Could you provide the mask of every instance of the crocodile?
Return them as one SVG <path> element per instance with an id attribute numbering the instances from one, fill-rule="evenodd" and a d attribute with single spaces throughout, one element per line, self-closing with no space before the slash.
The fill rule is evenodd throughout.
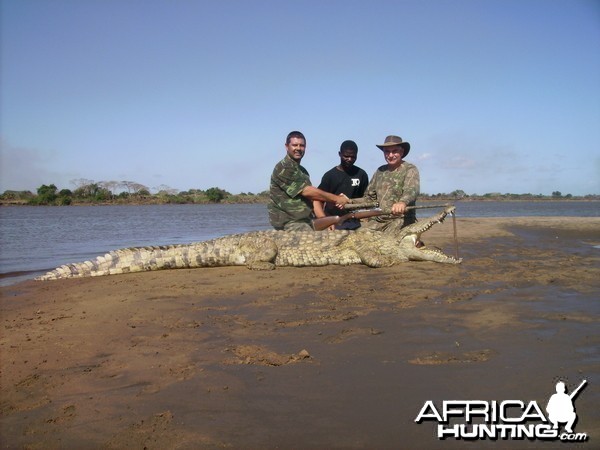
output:
<path id="1" fill-rule="evenodd" d="M 42 280 L 109 275 L 166 269 L 229 266 L 241 265 L 256 270 L 268 270 L 280 266 L 316 266 L 362 264 L 375 268 L 388 266 L 407 261 L 431 261 L 443 263 L 458 264 L 463 260 L 445 254 L 438 248 L 425 246 L 416 247 L 421 235 L 437 223 L 441 223 L 448 214 L 454 214 L 456 207 L 450 206 L 430 218 L 421 220 L 402 229 L 396 235 L 373 230 L 297 231 L 264 230 L 230 235 L 206 241 L 186 244 L 129 248 L 112 251 L 94 260 L 63 265 L 35 279 Z"/>

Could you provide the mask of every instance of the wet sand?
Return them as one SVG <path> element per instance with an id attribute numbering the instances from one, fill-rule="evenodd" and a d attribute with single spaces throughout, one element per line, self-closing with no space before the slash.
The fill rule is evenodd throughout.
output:
<path id="1" fill-rule="evenodd" d="M 0 289 L 2 325 L 0 339 L 1 365 L 0 442 L 2 448 L 49 449 L 53 448 L 170 449 L 220 448 L 341 449 L 436 448 L 564 448 L 561 442 L 437 440 L 434 422 L 414 423 L 426 400 L 536 400 L 544 409 L 559 377 L 573 390 L 584 378 L 589 382 L 576 398 L 577 432 L 586 432 L 592 449 L 600 442 L 600 340 L 598 324 L 600 320 L 600 218 L 458 219 L 461 266 L 414 262 L 380 270 L 365 267 L 283 268 L 261 273 L 237 267 L 167 271 L 48 282 L 29 281 Z M 454 253 L 451 220 L 423 235 L 424 241 Z"/>

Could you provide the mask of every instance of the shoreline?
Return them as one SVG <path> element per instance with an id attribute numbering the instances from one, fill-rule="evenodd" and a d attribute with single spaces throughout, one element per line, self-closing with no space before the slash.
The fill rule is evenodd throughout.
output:
<path id="1" fill-rule="evenodd" d="M 135 206 L 160 205 L 239 205 L 268 204 L 269 199 L 258 199 L 255 201 L 244 201 L 196 202 L 170 202 L 166 201 L 128 202 L 76 202 L 69 204 L 58 205 L 54 204 L 31 204 L 23 202 L 0 201 L 0 207 L 44 206 L 60 207 L 83 206 Z M 448 202 L 452 204 L 464 202 L 587 202 L 600 202 L 600 195 L 594 194 L 588 194 L 584 196 L 577 196 L 573 198 L 558 198 L 546 196 L 539 198 L 534 196 L 527 198 L 509 198 L 495 197 L 487 198 L 478 196 L 458 199 L 449 197 L 429 198 L 420 199 L 417 203 Z"/>
<path id="2" fill-rule="evenodd" d="M 0 340 L 2 394 L 0 428 L 3 446 L 13 448 L 322 448 L 463 448 L 464 442 L 455 439 L 437 440 L 433 422 L 417 424 L 414 420 L 425 402 L 457 399 L 536 400 L 543 409 L 560 376 L 572 390 L 584 377 L 590 383 L 576 398 L 577 432 L 586 432 L 592 442 L 600 438 L 600 390 L 598 323 L 600 218 L 521 217 L 517 218 L 458 218 L 461 266 L 414 262 L 374 270 L 360 265 L 276 269 L 268 272 L 254 272 L 241 267 L 175 270 L 46 282 L 27 281 L 0 288 L 3 329 Z M 423 235 L 427 243 L 453 253 L 452 223 L 446 222 Z M 563 448 L 561 442 L 511 441 L 517 448 Z M 498 447 L 497 441 L 477 441 L 477 447 Z"/>
<path id="3" fill-rule="evenodd" d="M 582 223 L 589 219 L 594 220 L 599 218 L 592 216 L 516 216 L 504 219 L 512 223 L 526 222 L 533 218 L 541 226 L 561 226 L 560 224 L 565 221 L 578 221 Z M 0 287 L 6 287 L 24 281 L 30 280 L 39 275 L 41 275 L 55 268 L 54 266 L 42 269 L 20 270 L 13 272 L 4 272 L 0 273 Z M 490 220 L 503 220 L 503 219 L 494 217 L 460 217 L 456 220 L 460 228 L 460 223 L 464 220 L 470 221 L 479 219 Z M 86 258 L 78 260 L 65 261 L 64 264 L 82 262 Z M 93 259 L 100 255 L 99 253 L 88 256 L 88 259 Z M 107 252 L 113 250 L 118 250 L 120 247 L 114 247 L 106 250 Z M 456 251 L 453 249 L 453 256 Z M 430 230 L 427 234 L 431 234 Z"/>

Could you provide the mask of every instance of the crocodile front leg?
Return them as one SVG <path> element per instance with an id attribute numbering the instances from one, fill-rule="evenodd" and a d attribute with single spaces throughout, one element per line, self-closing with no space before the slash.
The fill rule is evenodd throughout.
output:
<path id="1" fill-rule="evenodd" d="M 396 257 L 392 257 L 392 255 L 382 254 L 379 249 L 364 245 L 360 245 L 356 250 L 357 253 L 362 263 L 369 267 L 373 268 L 388 267 L 393 265 L 401 261 Z"/>
<path id="2" fill-rule="evenodd" d="M 278 247 L 273 239 L 265 239 L 258 242 L 254 239 L 249 240 L 241 240 L 239 246 L 239 250 L 244 256 L 247 268 L 253 270 L 274 270 L 276 266 L 274 262 L 278 252 Z"/>

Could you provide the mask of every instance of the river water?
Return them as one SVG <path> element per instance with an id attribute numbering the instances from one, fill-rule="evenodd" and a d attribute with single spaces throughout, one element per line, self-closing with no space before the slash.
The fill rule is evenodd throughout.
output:
<path id="1" fill-rule="evenodd" d="M 196 242 L 234 233 L 270 229 L 266 205 L 262 204 L 240 205 L 186 205 L 99 206 L 36 207 L 0 207 L 0 285 L 6 285 L 36 276 L 63 264 L 86 260 L 119 248 Z M 456 202 L 458 217 L 576 216 L 581 217 L 600 217 L 600 202 L 556 201 L 524 202 L 499 202 Z M 432 209 L 418 210 L 418 217 L 426 217 L 432 214 Z"/>

